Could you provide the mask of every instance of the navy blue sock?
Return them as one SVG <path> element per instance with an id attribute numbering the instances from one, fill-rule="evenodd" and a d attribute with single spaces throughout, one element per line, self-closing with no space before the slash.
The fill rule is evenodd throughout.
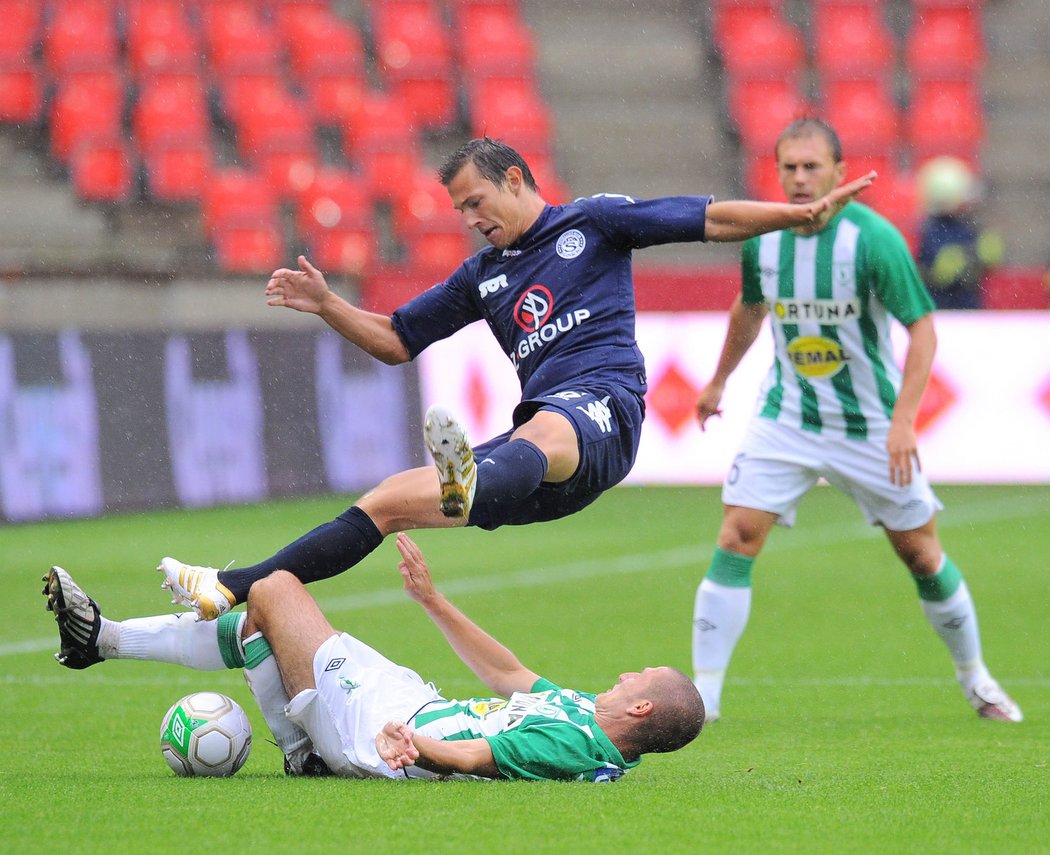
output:
<path id="1" fill-rule="evenodd" d="M 339 574 L 357 563 L 379 546 L 384 538 L 369 516 L 354 505 L 333 520 L 316 528 L 282 549 L 270 558 L 252 566 L 222 571 L 218 574 L 219 581 L 235 595 L 238 602 L 245 602 L 252 583 L 278 570 L 287 570 L 305 584 Z"/>
<path id="2" fill-rule="evenodd" d="M 478 460 L 477 484 L 474 503 L 520 500 L 528 496 L 538 488 L 547 472 L 548 460 L 542 451 L 528 440 L 516 439 L 496 448 L 482 460 Z"/>

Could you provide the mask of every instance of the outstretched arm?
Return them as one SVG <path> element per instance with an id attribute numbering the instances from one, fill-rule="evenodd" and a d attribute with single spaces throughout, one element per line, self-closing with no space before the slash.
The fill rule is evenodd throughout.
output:
<path id="1" fill-rule="evenodd" d="M 438 774 L 462 773 L 491 778 L 500 777 L 489 742 L 482 738 L 448 741 L 438 740 L 417 734 L 405 724 L 400 722 L 388 722 L 376 737 L 376 745 L 380 756 L 393 771 L 407 766 L 416 765 Z"/>
<path id="2" fill-rule="evenodd" d="M 515 692 L 528 692 L 540 676 L 525 667 L 512 652 L 471 621 L 434 587 L 427 565 L 420 549 L 403 531 L 397 535 L 397 547 L 403 559 L 399 566 L 407 595 L 422 606 L 432 621 L 437 625 L 459 657 L 485 685 L 501 696 L 507 696 Z"/>
<path id="3" fill-rule="evenodd" d="M 323 275 L 303 256 L 298 257 L 299 270 L 281 269 L 274 271 L 266 287 L 267 305 L 290 308 L 303 312 L 317 314 L 343 337 L 372 356 L 387 364 L 394 365 L 406 362 L 411 358 L 388 316 L 367 312 L 352 305 L 329 289 Z"/>
<path id="4" fill-rule="evenodd" d="M 712 416 L 721 414 L 720 403 L 726 382 L 756 338 L 768 310 L 765 304 L 745 304 L 738 293 L 730 312 L 729 326 L 714 375 L 700 394 L 696 407 L 701 429 L 705 429 L 706 421 Z"/>
<path id="5" fill-rule="evenodd" d="M 799 204 L 737 200 L 711 203 L 706 210 L 705 240 L 717 242 L 741 241 L 760 234 L 781 229 L 807 227 L 818 229 L 827 223 L 854 197 L 873 183 L 877 174 L 873 171 L 860 178 L 837 187 L 828 194 L 815 202 Z"/>

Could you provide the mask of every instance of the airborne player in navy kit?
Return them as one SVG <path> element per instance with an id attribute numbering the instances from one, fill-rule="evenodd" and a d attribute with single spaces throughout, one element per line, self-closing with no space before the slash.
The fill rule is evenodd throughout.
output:
<path id="1" fill-rule="evenodd" d="M 393 531 L 470 525 L 488 529 L 560 518 L 582 509 L 628 474 L 636 455 L 644 413 L 645 366 L 635 340 L 635 310 L 631 263 L 633 250 L 658 244 L 692 241 L 740 241 L 772 230 L 825 223 L 873 180 L 873 174 L 837 188 L 820 200 L 803 204 L 713 200 L 710 196 L 685 196 L 647 200 L 604 194 L 555 207 L 543 201 L 527 164 L 515 150 L 497 140 L 473 139 L 447 157 L 438 174 L 468 229 L 476 229 L 490 245 L 469 258 L 447 278 L 387 316 L 358 309 L 329 290 L 322 274 L 301 256 L 298 270 L 277 269 L 266 287 L 268 304 L 316 314 L 354 345 L 387 364 L 401 364 L 475 320 L 484 320 L 516 368 L 523 391 L 508 431 L 472 449 L 461 426 L 446 411 L 431 407 L 425 422 L 425 440 L 437 466 L 407 470 L 387 478 L 339 517 L 313 530 L 258 565 L 223 572 L 165 558 L 159 567 L 175 599 L 212 620 L 244 601 L 253 582 L 283 568 L 306 583 L 336 575 L 363 559 Z"/>

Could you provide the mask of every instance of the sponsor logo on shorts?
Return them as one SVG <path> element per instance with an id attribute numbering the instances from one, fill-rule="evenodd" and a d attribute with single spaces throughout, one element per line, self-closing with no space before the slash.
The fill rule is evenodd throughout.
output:
<path id="1" fill-rule="evenodd" d="M 826 325 L 838 325 L 857 320 L 860 315 L 860 299 L 854 298 L 845 300 L 823 299 L 784 299 L 773 301 L 772 308 L 774 317 L 784 323 L 816 322 Z"/>
<path id="2" fill-rule="evenodd" d="M 346 660 L 342 657 L 332 659 L 328 662 L 324 670 L 325 672 L 329 672 L 337 670 L 343 666 Z"/>
<path id="3" fill-rule="evenodd" d="M 576 391 L 566 390 L 551 394 L 545 397 L 557 398 L 566 401 L 575 400 L 584 397 L 584 394 Z"/>
<path id="4" fill-rule="evenodd" d="M 586 239 L 583 233 L 576 229 L 570 229 L 562 234 L 558 239 L 556 243 L 556 251 L 558 255 L 564 259 L 570 260 L 579 256 L 584 250 L 586 246 Z"/>
<path id="5" fill-rule="evenodd" d="M 787 349 L 788 357 L 796 371 L 804 377 L 811 379 L 824 379 L 834 376 L 844 367 L 849 358 L 845 353 L 840 343 L 832 339 L 820 336 L 799 337 L 791 341 Z"/>
<path id="6" fill-rule="evenodd" d="M 611 421 L 613 416 L 607 405 L 609 397 L 607 396 L 601 400 L 589 402 L 585 407 L 577 406 L 576 409 L 588 416 L 599 428 L 604 433 L 610 433 L 612 429 Z"/>

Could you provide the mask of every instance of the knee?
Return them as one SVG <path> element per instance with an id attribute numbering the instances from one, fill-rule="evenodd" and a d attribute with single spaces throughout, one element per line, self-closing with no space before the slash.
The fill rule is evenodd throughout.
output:
<path id="1" fill-rule="evenodd" d="M 261 626 L 265 624 L 268 618 L 281 603 L 287 600 L 290 590 L 303 587 L 301 581 L 290 572 L 283 570 L 279 570 L 253 583 L 249 590 L 247 611 L 251 621 Z"/>
<path id="2" fill-rule="evenodd" d="M 724 520 L 718 536 L 718 546 L 725 551 L 755 557 L 762 548 L 767 532 L 761 525 L 751 524 L 746 520 L 730 516 Z"/>

